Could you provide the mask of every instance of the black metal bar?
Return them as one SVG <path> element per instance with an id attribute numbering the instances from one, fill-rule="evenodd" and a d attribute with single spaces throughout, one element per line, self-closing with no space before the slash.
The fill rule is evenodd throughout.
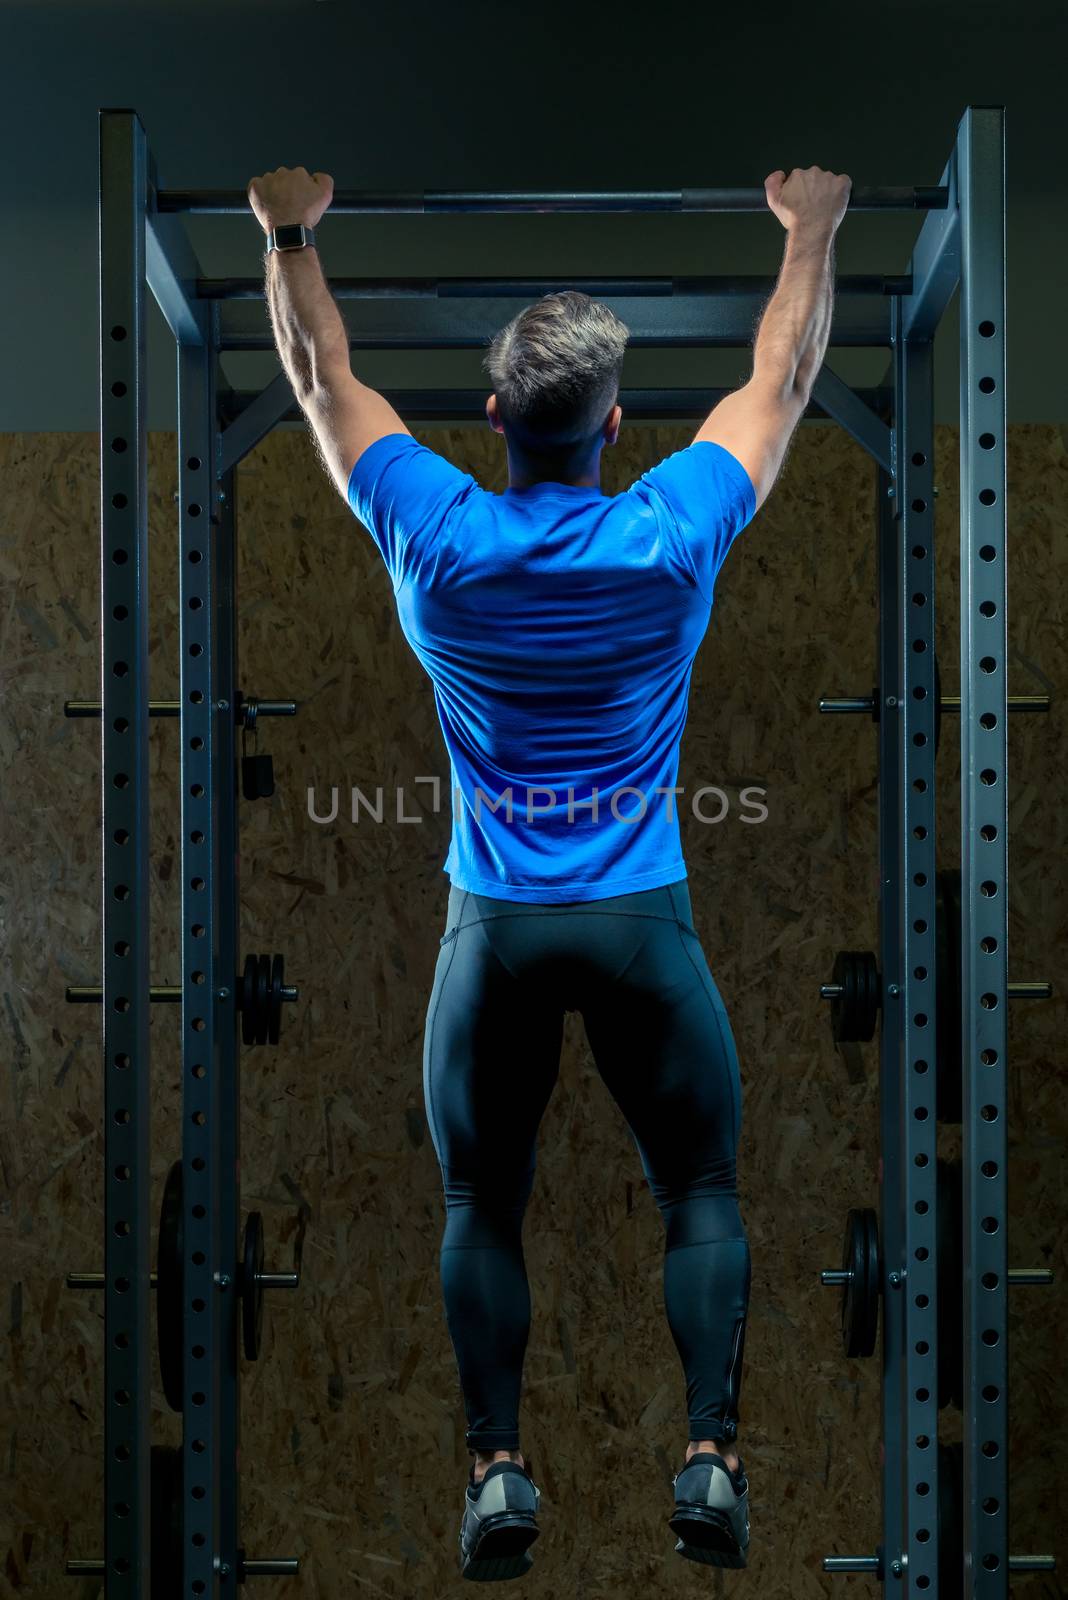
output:
<path id="1" fill-rule="evenodd" d="M 850 697 L 821 697 L 818 708 L 821 713 L 842 714 L 877 714 L 878 703 L 871 695 Z M 1050 710 L 1052 698 L 1048 695 L 1008 696 L 1006 709 L 1011 713 L 1044 713 Z M 942 695 L 938 705 L 944 714 L 960 714 L 962 697 Z"/>
<path id="2" fill-rule="evenodd" d="M 860 444 L 885 472 L 892 471 L 892 430 L 858 394 L 825 365 L 819 373 L 813 391 L 813 397 L 826 413 Z"/>
<path id="3" fill-rule="evenodd" d="M 529 192 L 425 191 L 397 192 L 336 190 L 330 209 L 332 215 L 479 213 L 627 213 L 631 212 L 718 213 L 768 212 L 764 188 L 694 188 L 671 191 L 571 191 Z M 850 211 L 923 211 L 944 208 L 947 199 L 944 187 L 853 187 L 850 203 Z M 183 212 L 191 214 L 249 215 L 249 201 L 245 191 L 199 190 L 168 190 L 156 195 L 160 212 Z"/>
<path id="4" fill-rule="evenodd" d="M 964 1042 L 962 1138 L 964 1318 L 963 1441 L 964 1582 L 972 1600 L 1003 1600 L 1008 1594 L 1008 1513 L 1010 1432 L 1007 1276 L 1009 1091 L 1006 1011 L 1008 864 L 1007 646 L 1005 160 L 1004 110 L 997 107 L 969 107 L 958 129 L 957 155 L 960 213 L 960 584 L 961 1037 Z"/>
<path id="5" fill-rule="evenodd" d="M 297 714 L 298 702 L 290 700 L 257 700 L 257 717 L 293 716 Z M 71 700 L 64 703 L 64 715 L 69 718 L 95 719 L 101 717 L 102 707 L 100 701 Z M 160 701 L 148 702 L 148 713 L 150 717 L 163 717 L 178 718 L 182 706 L 179 701 Z M 243 702 L 239 702 L 235 709 L 236 720 L 239 726 L 243 719 Z"/>
<path id="6" fill-rule="evenodd" d="M 154 163 L 149 154 L 149 201 L 146 216 L 146 271 L 148 284 L 175 338 L 187 344 L 202 344 L 208 335 L 208 315 L 206 309 L 197 303 L 197 284 L 202 272 L 185 227 L 177 217 L 159 215 L 153 203 L 157 185 Z"/>
<path id="7" fill-rule="evenodd" d="M 104 1538 L 108 1596 L 121 1600 L 139 1600 L 148 1593 L 150 1564 L 150 1436 L 153 1359 L 150 1331 L 150 1197 L 149 866 L 147 702 L 148 668 L 148 523 L 146 418 L 145 213 L 147 201 L 147 144 L 141 123 L 132 112 L 101 112 L 99 120 L 99 348 L 101 480 L 102 864 L 103 906 L 102 926 L 104 1119 L 104 1262 L 107 1281 L 104 1322 Z"/>
<path id="8" fill-rule="evenodd" d="M 352 349 L 480 349 L 486 347 L 498 329 L 516 314 L 514 299 L 430 298 L 384 298 L 348 300 L 345 317 Z M 676 348 L 750 347 L 767 299 L 762 293 L 618 297 L 611 306 L 629 328 L 629 348 Z M 856 294 L 837 298 L 830 338 L 831 347 L 890 347 L 890 313 L 898 296 Z M 220 350 L 274 350 L 274 340 L 260 300 L 218 302 Z"/>
<path id="9" fill-rule="evenodd" d="M 777 280 L 764 275 L 734 276 L 595 278 L 560 276 L 552 279 L 492 278 L 386 278 L 330 277 L 330 288 L 335 298 L 342 300 L 480 299 L 517 298 L 532 300 L 566 289 L 578 290 L 596 298 L 670 298 L 683 296 L 716 298 L 743 295 L 771 296 Z M 204 301 L 264 300 L 263 277 L 200 278 L 195 285 L 197 296 Z M 913 279 L 909 276 L 846 276 L 836 280 L 835 296 L 904 296 L 912 293 Z"/>
<path id="10" fill-rule="evenodd" d="M 946 187 L 947 207 L 925 217 L 915 244 L 909 270 L 915 285 L 903 309 L 902 324 L 904 337 L 932 339 L 959 282 L 961 237 L 957 177 L 957 150 L 953 149 L 941 181 Z"/>
<path id="11" fill-rule="evenodd" d="M 895 390 L 892 479 L 880 471 L 878 479 L 881 506 L 879 695 L 880 929 L 882 982 L 881 1125 L 883 1304 L 884 1539 L 891 1575 L 907 1574 L 909 1589 L 937 1588 L 940 1529 L 930 1509 L 938 1503 L 937 1425 L 938 1297 L 942 1291 L 937 1236 L 935 1071 L 932 1053 L 940 995 L 935 991 L 935 866 L 936 832 L 934 704 L 933 347 L 930 342 L 905 340 L 900 333 L 900 302 L 894 302 Z"/>
<path id="12" fill-rule="evenodd" d="M 231 1419 L 238 1403 L 235 1372 L 236 1326 L 235 1266 L 237 1229 L 232 1198 L 236 1180 L 227 1127 L 231 1112 L 228 1037 L 235 1008 L 232 985 L 237 963 L 223 936 L 228 904 L 227 881 L 235 859 L 220 816 L 228 797 L 219 793 L 220 751 L 232 737 L 233 715 L 227 662 L 218 662 L 217 585 L 219 491 L 215 469 L 214 349 L 210 337 L 206 344 L 178 346 L 179 569 L 181 680 L 180 759 L 182 807 L 182 1144 L 184 1217 L 183 1414 L 196 1423 L 184 1429 L 183 1450 L 185 1480 L 183 1593 L 217 1594 L 216 1562 L 225 1560 L 234 1571 L 236 1543 L 233 1537 L 236 1467 Z"/>

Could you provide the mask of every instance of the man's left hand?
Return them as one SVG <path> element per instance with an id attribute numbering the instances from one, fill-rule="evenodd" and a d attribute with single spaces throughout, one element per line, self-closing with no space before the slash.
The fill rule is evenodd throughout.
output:
<path id="1" fill-rule="evenodd" d="M 282 167 L 251 180 L 247 192 L 251 208 L 266 233 L 279 226 L 299 223 L 309 227 L 315 227 L 333 200 L 333 179 L 326 173 L 309 174 L 306 168 L 289 169 Z"/>

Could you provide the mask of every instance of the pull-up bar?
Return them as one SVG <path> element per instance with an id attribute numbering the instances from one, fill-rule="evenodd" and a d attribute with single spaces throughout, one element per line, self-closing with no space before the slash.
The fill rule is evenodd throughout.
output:
<path id="1" fill-rule="evenodd" d="M 331 215 L 478 213 L 630 213 L 634 212 L 713 213 L 766 212 L 768 203 L 763 189 L 695 188 L 678 191 L 587 191 L 542 193 L 451 191 L 383 192 L 337 191 L 330 207 Z M 931 211 L 948 207 L 947 187 L 853 187 L 849 206 L 850 211 Z M 203 191 L 165 190 L 155 194 L 158 212 L 246 215 L 250 206 L 244 191 Z"/>

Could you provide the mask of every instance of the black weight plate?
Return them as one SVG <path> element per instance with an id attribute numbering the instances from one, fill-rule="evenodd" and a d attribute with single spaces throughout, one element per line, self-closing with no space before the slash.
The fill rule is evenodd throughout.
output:
<path id="1" fill-rule="evenodd" d="M 844 1354 L 850 1359 L 872 1356 L 876 1345 L 880 1286 L 880 1271 L 877 1214 L 872 1208 L 856 1208 L 848 1212 L 843 1251 L 843 1269 L 851 1274 L 843 1290 L 841 1317 Z"/>
<path id="2" fill-rule="evenodd" d="M 247 1217 L 244 1236 L 242 1275 L 242 1325 L 244 1352 L 247 1360 L 257 1360 L 262 1345 L 263 1305 L 264 1293 L 259 1277 L 263 1270 L 264 1252 L 262 1217 L 259 1212 L 251 1212 Z"/>
<path id="3" fill-rule="evenodd" d="M 156 1304 L 159 1361 L 164 1394 L 172 1410 L 181 1412 L 183 1391 L 183 1198 L 182 1165 L 180 1161 L 173 1164 L 167 1177 L 161 1206 L 157 1250 L 157 1281 Z"/>
<path id="4" fill-rule="evenodd" d="M 840 951 L 836 954 L 831 978 L 832 984 L 838 987 L 841 992 L 831 1001 L 831 1020 L 833 1037 L 836 1043 L 847 1042 L 852 1038 L 851 1029 L 853 1009 L 852 979 L 853 971 L 849 952 Z"/>
<path id="5" fill-rule="evenodd" d="M 868 1041 L 873 1037 L 877 1020 L 880 987 L 876 956 L 870 951 L 843 951 L 837 953 L 832 974 L 832 982 L 841 988 L 841 994 L 832 1001 L 831 1012 L 833 1035 L 836 1043 Z"/>
<path id="6" fill-rule="evenodd" d="M 270 975 L 271 961 L 269 955 L 263 954 L 258 958 L 256 981 L 256 991 L 255 1010 L 256 1020 L 254 1044 L 265 1045 L 268 1036 Z"/>
<path id="7" fill-rule="evenodd" d="M 959 1124 L 963 1113 L 963 1063 L 961 1039 L 961 958 L 960 945 L 961 879 L 959 870 L 947 870 L 936 874 L 936 994 L 937 1014 L 936 1111 L 939 1121 Z"/>
<path id="8" fill-rule="evenodd" d="M 964 1331 L 963 1323 L 962 1194 L 962 1173 L 960 1163 L 939 1159 L 937 1163 L 938 1377 L 938 1407 L 952 1406 L 962 1407 L 964 1387 L 963 1370 Z"/>
<path id="9" fill-rule="evenodd" d="M 873 1038 L 877 1024 L 879 1007 L 881 1002 L 880 981 L 876 957 L 873 952 L 868 951 L 860 953 L 861 972 L 859 1014 L 861 1026 L 860 1039 L 866 1042 Z"/>
<path id="10" fill-rule="evenodd" d="M 282 991 L 284 984 L 284 956 L 278 953 L 272 958 L 268 1015 L 268 1042 L 272 1045 L 277 1045 L 279 1041 L 282 1006 Z"/>
<path id="11" fill-rule="evenodd" d="M 965 1586 L 964 1579 L 963 1492 L 963 1446 L 958 1443 L 950 1444 L 938 1443 L 938 1475 L 939 1557 L 938 1588 L 939 1600 L 963 1600 Z"/>
<path id="12" fill-rule="evenodd" d="M 255 995 L 258 960 L 255 955 L 248 955 L 245 960 L 242 979 L 241 1005 L 242 1017 L 242 1040 L 245 1045 L 252 1045 L 255 1037 Z"/>
<path id="13" fill-rule="evenodd" d="M 151 1527 L 150 1572 L 150 1600 L 178 1600 L 182 1593 L 182 1558 L 183 1548 L 182 1515 L 183 1503 L 181 1450 L 168 1447 L 151 1446 L 150 1509 Z"/>

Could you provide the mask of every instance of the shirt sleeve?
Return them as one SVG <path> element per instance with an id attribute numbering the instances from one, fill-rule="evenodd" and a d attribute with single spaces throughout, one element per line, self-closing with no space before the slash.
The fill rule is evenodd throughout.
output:
<path id="1" fill-rule="evenodd" d="M 705 598 L 711 603 L 715 579 L 734 540 L 755 514 L 756 500 L 755 491 L 749 475 L 733 455 L 714 441 L 699 441 L 671 455 L 640 478 L 630 490 L 658 507 L 677 534 L 680 562 Z"/>
<path id="2" fill-rule="evenodd" d="M 468 494 L 479 491 L 475 480 L 406 433 L 394 433 L 378 439 L 361 454 L 351 470 L 346 495 L 353 513 L 364 524 L 383 557 L 395 590 L 434 556 L 437 536 L 446 518 Z"/>

